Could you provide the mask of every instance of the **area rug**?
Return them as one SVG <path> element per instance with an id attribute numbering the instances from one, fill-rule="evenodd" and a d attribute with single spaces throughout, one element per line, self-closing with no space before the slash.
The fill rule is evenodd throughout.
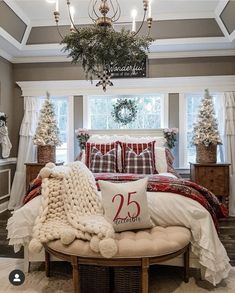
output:
<path id="1" fill-rule="evenodd" d="M 0 292 L 9 293 L 15 292 L 26 293 L 72 293 L 73 291 L 71 275 L 71 269 L 69 264 L 63 265 L 56 263 L 52 265 L 52 277 L 49 278 L 45 277 L 44 265 L 40 263 L 34 264 L 32 265 L 30 274 L 26 274 L 25 282 L 20 286 L 15 287 L 9 283 L 8 278 L 9 273 L 14 269 L 19 269 L 23 270 L 23 259 L 14 259 L 0 258 Z M 235 268 L 232 269 L 228 279 L 224 281 L 215 287 L 206 281 L 202 281 L 197 270 L 191 270 L 189 283 L 185 284 L 182 280 L 182 269 L 174 267 L 158 266 L 151 268 L 149 281 L 150 283 L 150 293 L 208 293 L 214 292 L 219 293 L 235 293 Z"/>

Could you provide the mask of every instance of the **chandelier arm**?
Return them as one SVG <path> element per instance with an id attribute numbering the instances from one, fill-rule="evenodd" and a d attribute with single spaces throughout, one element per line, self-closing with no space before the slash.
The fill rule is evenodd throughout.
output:
<path id="1" fill-rule="evenodd" d="M 93 4 L 93 0 L 90 0 L 88 10 L 88 15 L 91 20 L 95 23 L 96 19 L 92 16 L 91 11 L 93 12 L 92 7 L 91 9 L 92 2 Z"/>
<path id="2" fill-rule="evenodd" d="M 96 3 L 97 5 L 98 0 L 95 0 L 95 1 L 92 8 L 93 13 L 95 14 L 98 19 L 99 17 L 100 16 L 96 13 L 95 9 Z"/>
<path id="3" fill-rule="evenodd" d="M 57 21 L 56 25 L 58 33 L 63 41 L 64 37 L 61 33 L 60 29 L 59 28 L 58 22 Z"/>
<path id="4" fill-rule="evenodd" d="M 136 36 L 141 30 L 143 26 L 146 16 L 146 10 L 144 10 L 144 14 L 141 24 L 139 28 L 133 35 L 134 36 Z"/>
<path id="5" fill-rule="evenodd" d="M 80 33 L 75 24 L 71 15 L 70 8 L 70 3 L 69 2 L 67 3 L 68 9 L 69 17 L 72 25 L 75 30 L 78 34 Z"/>
<path id="6" fill-rule="evenodd" d="M 112 18 L 113 23 L 114 22 L 118 21 L 121 15 L 121 8 L 119 2 L 116 0 L 117 8 L 117 9 L 113 17 Z M 110 2 L 114 11 L 115 11 L 114 6 L 112 2 L 112 0 Z M 118 15 L 116 18 L 117 13 Z"/>

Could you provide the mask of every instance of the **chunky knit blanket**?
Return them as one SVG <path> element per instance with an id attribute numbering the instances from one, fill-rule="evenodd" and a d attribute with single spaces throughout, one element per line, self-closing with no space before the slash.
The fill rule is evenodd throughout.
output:
<path id="1" fill-rule="evenodd" d="M 76 239 L 81 239 L 86 241 L 90 241 L 90 247 L 93 251 L 102 253 L 101 255 L 108 258 L 114 256 L 117 252 L 117 247 L 114 238 L 114 231 L 112 225 L 105 220 L 100 199 L 97 192 L 97 189 L 93 175 L 83 163 L 78 161 L 65 166 L 56 166 L 52 163 L 47 164 L 40 172 L 42 179 L 42 205 L 34 226 L 33 233 L 33 238 L 29 245 L 29 249 L 34 252 L 39 252 L 45 243 L 53 240 L 60 239 L 63 244 L 68 245 Z"/>

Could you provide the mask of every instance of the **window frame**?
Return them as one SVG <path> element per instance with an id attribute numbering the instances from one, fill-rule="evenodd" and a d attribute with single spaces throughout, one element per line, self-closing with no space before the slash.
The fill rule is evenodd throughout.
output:
<path id="1" fill-rule="evenodd" d="M 169 115 L 169 97 L 168 93 L 147 93 L 142 95 L 155 95 L 153 94 L 161 95 L 161 123 L 160 128 L 166 128 L 168 127 Z M 91 130 L 91 127 L 90 129 L 89 115 L 90 115 L 89 111 L 88 102 L 89 96 L 93 96 L 91 95 L 83 95 L 83 124 L 84 128 Z M 111 131 L 118 130 L 119 129 L 102 129 L 102 131 L 113 132 Z M 133 90 L 133 94 L 131 94 L 132 96 L 137 95 L 141 95 L 137 93 L 136 94 Z M 123 95 L 121 94 L 112 94 L 112 96 L 118 95 L 116 96 Z M 92 130 L 96 130 L 97 129 L 92 129 Z M 108 95 L 103 95 L 106 96 Z"/>

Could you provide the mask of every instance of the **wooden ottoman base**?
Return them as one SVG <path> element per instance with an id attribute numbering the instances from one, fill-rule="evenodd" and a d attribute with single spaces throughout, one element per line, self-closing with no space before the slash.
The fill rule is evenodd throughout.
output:
<path id="1" fill-rule="evenodd" d="M 52 249 L 45 244 L 45 252 L 46 260 L 45 258 L 46 276 L 49 277 L 50 275 L 50 256 L 51 254 L 63 260 L 67 261 L 71 263 L 73 268 L 73 281 L 74 293 L 80 292 L 80 278 L 79 265 L 89 265 L 111 267 L 141 267 L 141 293 L 148 293 L 148 270 L 150 265 L 158 264 L 162 262 L 173 258 L 179 255 L 184 254 L 184 268 L 183 266 L 184 274 L 184 281 L 188 283 L 189 277 L 189 255 L 190 243 L 183 248 L 173 253 L 159 256 L 155 257 L 121 258 L 115 258 L 107 259 L 103 258 L 85 257 L 65 254 Z"/>

